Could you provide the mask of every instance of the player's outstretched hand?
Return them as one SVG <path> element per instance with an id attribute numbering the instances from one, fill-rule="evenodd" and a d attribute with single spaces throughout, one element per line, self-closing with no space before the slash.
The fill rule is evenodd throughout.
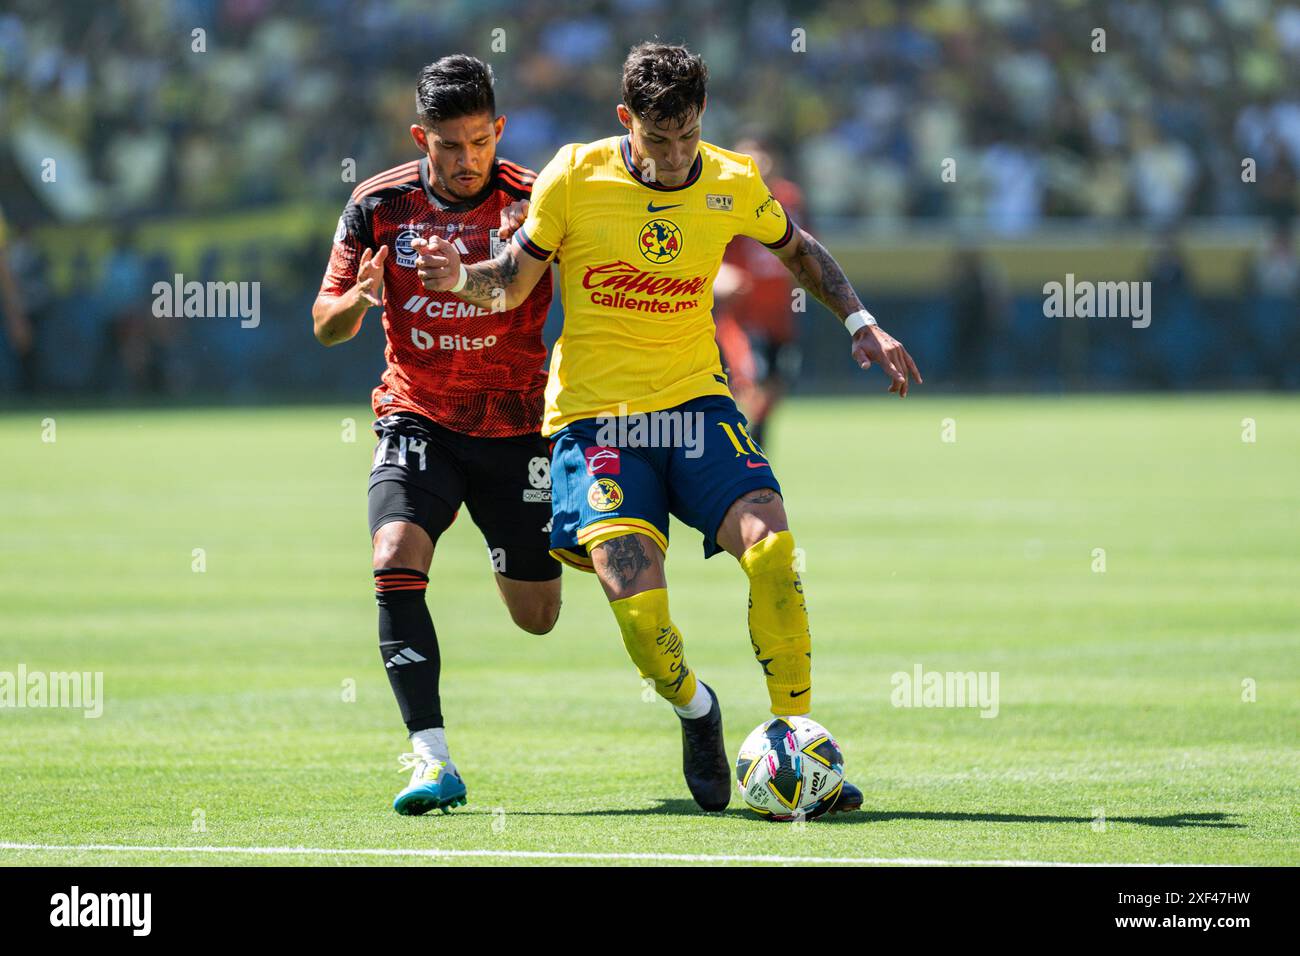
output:
<path id="1" fill-rule="evenodd" d="M 439 236 L 435 235 L 426 240 L 421 236 L 413 240 L 412 247 L 417 253 L 417 272 L 424 288 L 430 291 L 449 291 L 457 284 L 461 262 L 459 252 L 454 244 Z"/>
<path id="2" fill-rule="evenodd" d="M 527 219 L 529 204 L 527 200 L 519 200 L 501 209 L 500 226 L 498 232 L 498 239 L 503 242 L 508 240 L 513 234 Z"/>
<path id="3" fill-rule="evenodd" d="M 909 376 L 913 376 L 919 384 L 924 382 L 914 362 L 901 343 L 877 326 L 865 326 L 855 333 L 852 340 L 852 354 L 856 362 L 866 371 L 875 361 L 890 378 L 891 382 L 888 390 L 899 394 L 900 398 L 907 395 L 909 384 Z"/>
<path id="4" fill-rule="evenodd" d="M 383 244 L 376 255 L 368 248 L 364 250 L 358 267 L 356 289 L 358 295 L 370 305 L 381 306 L 384 265 L 389 248 Z"/>

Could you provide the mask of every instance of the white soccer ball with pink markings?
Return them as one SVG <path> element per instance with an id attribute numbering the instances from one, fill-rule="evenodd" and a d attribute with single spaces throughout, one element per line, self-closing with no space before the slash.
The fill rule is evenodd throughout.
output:
<path id="1" fill-rule="evenodd" d="M 822 725 L 806 717 L 776 717 L 756 727 L 742 744 L 736 765 L 737 784 L 746 805 L 764 818 L 775 821 L 808 820 L 827 812 L 839 797 L 844 780 L 844 758 L 839 745 Z"/>

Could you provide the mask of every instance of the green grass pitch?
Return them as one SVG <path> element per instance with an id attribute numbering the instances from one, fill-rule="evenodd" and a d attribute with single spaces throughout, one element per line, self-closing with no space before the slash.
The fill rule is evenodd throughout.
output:
<path id="1" fill-rule="evenodd" d="M 1266 395 L 1002 399 L 870 396 L 792 403 L 782 410 L 770 445 L 804 566 L 814 643 L 815 715 L 839 737 L 866 810 L 797 827 L 766 824 L 734 802 L 721 816 L 697 813 L 681 780 L 678 723 L 665 703 L 644 698 L 594 578 L 566 570 L 561 623 L 545 638 L 515 631 L 496 594 L 483 541 L 463 512 L 436 552 L 429 600 L 443 649 L 448 741 L 469 785 L 470 805 L 447 816 L 396 817 L 389 802 L 405 781 L 394 759 L 407 745 L 378 655 L 364 502 L 372 441 L 367 407 L 80 412 L 39 409 L 0 416 L 0 671 L 102 671 L 106 703 L 98 720 L 71 709 L 0 709 L 0 864 L 500 863 L 641 862 L 641 855 L 883 860 L 1300 864 L 1296 791 L 1300 763 L 1300 402 Z M 764 688 L 745 635 L 745 578 L 728 556 L 704 562 L 697 533 L 675 524 L 668 568 L 673 615 L 685 635 L 688 661 L 720 692 L 731 752 L 767 712 Z M 893 707 L 892 674 L 928 670 L 998 672 L 999 710 Z M 283 856 L 73 848 L 94 846 L 306 848 Z M 476 856 L 322 854 L 315 849 L 476 851 Z M 43 441 L 43 418 L 54 418 L 55 442 Z M 1256 441 L 1243 442 L 1243 419 L 1255 421 Z M 356 419 L 355 442 L 343 441 L 346 417 Z"/>

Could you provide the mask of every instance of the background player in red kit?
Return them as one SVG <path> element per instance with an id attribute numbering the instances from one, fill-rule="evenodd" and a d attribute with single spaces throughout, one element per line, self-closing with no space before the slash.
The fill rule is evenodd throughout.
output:
<path id="1" fill-rule="evenodd" d="M 434 545 L 464 502 L 487 542 L 501 596 L 517 626 L 540 635 L 553 628 L 560 606 L 560 565 L 548 554 L 551 510 L 548 447 L 539 434 L 546 376 L 542 330 L 551 299 L 551 276 L 545 276 L 521 305 L 508 311 L 479 308 L 446 293 L 425 291 L 417 274 L 413 241 L 437 234 L 456 245 L 467 262 L 491 259 L 525 215 L 535 173 L 495 156 L 506 118 L 496 114 L 491 68 L 473 57 L 454 54 L 423 68 L 416 93 L 419 121 L 410 131 L 424 157 L 375 175 L 355 189 L 340 219 L 326 275 L 312 312 L 317 337 L 326 346 L 353 338 L 369 305 L 383 305 L 387 368 L 372 396 L 378 442 L 368 491 L 381 655 L 415 751 L 401 758 L 413 777 L 393 802 L 398 813 L 417 814 L 464 804 L 467 789 L 449 754 L 439 696 L 440 658 L 436 633 L 424 598 Z"/>
<path id="2" fill-rule="evenodd" d="M 800 364 L 797 323 L 792 300 L 793 282 L 789 269 L 764 246 L 750 237 L 738 236 L 728 245 L 715 286 L 717 338 L 737 402 L 748 419 L 750 434 L 761 448 L 771 451 L 766 425 L 774 410 L 798 375 Z M 809 227 L 800 188 L 782 175 L 773 147 L 764 135 L 749 135 L 736 142 L 734 151 L 750 155 L 773 196 L 795 221 Z"/>

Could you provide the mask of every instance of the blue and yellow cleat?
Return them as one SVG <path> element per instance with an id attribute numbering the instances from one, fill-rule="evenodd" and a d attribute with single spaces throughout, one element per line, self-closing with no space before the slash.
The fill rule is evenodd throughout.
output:
<path id="1" fill-rule="evenodd" d="M 411 781 L 394 799 L 393 808 L 400 815 L 420 815 L 436 809 L 448 814 L 451 808 L 465 805 L 467 800 L 467 787 L 452 764 L 440 760 L 428 761 L 418 754 L 403 754 L 399 759 L 402 769 L 412 769 Z"/>

